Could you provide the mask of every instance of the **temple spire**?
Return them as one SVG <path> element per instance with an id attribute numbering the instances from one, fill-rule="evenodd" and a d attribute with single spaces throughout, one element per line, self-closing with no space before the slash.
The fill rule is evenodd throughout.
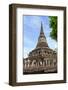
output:
<path id="1" fill-rule="evenodd" d="M 43 26 L 41 21 L 41 29 L 40 33 L 43 33 Z"/>
<path id="2" fill-rule="evenodd" d="M 42 21 L 41 23 L 41 28 L 39 37 L 45 37 L 46 38 L 44 34 L 43 27 Z"/>
<path id="3" fill-rule="evenodd" d="M 38 42 L 36 48 L 41 47 L 41 48 L 44 47 L 48 47 L 47 41 L 45 35 L 44 36 L 43 26 L 41 22 L 41 27 L 40 34 L 38 40 Z"/>

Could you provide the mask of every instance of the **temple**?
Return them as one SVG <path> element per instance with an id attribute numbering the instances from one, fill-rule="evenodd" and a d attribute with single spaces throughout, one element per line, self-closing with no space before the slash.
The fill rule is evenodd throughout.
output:
<path id="1" fill-rule="evenodd" d="M 35 49 L 30 52 L 29 53 L 28 57 L 23 59 L 23 74 L 35 74 L 50 73 L 57 73 L 57 52 L 53 50 L 50 48 L 49 48 L 46 38 L 45 34 L 44 36 L 43 26 L 41 22 L 41 27 L 40 34 L 38 38 L 38 41 Z"/>

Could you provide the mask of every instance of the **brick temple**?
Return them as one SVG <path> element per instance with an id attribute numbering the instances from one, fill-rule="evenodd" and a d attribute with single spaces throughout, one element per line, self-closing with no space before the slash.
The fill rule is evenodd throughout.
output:
<path id="1" fill-rule="evenodd" d="M 39 35 L 37 44 L 35 49 L 30 52 L 29 53 L 28 57 L 23 59 L 23 74 L 35 74 L 50 73 L 57 73 L 57 52 L 53 50 L 50 48 L 49 47 L 47 42 L 46 37 L 44 34 L 43 27 L 41 23 L 40 35 L 39 33 Z"/>

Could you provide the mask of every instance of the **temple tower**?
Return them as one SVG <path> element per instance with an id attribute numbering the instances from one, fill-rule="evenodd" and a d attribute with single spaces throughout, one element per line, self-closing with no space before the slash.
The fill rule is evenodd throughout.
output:
<path id="1" fill-rule="evenodd" d="M 39 38 L 38 37 L 38 42 L 36 48 L 48 47 L 47 41 L 43 31 L 43 27 L 41 22 L 41 28 Z"/>
<path id="2" fill-rule="evenodd" d="M 43 26 L 41 22 L 40 34 L 39 35 L 37 44 L 35 50 L 34 48 L 31 52 L 30 51 L 28 56 L 29 57 L 25 58 L 24 59 L 23 65 L 24 63 L 23 67 L 24 65 L 23 69 L 23 73 L 26 74 L 31 74 L 36 73 L 34 74 L 39 73 L 44 73 L 53 72 L 57 72 L 57 53 L 53 50 L 50 48 L 49 47 L 47 42 L 46 37 L 43 30 Z"/>

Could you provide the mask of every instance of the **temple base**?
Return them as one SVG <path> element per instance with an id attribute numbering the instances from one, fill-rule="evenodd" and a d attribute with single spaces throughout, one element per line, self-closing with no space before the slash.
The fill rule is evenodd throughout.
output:
<path id="1" fill-rule="evenodd" d="M 56 71 L 52 71 L 44 72 L 46 71 L 41 71 L 29 72 L 23 72 L 24 75 L 33 74 L 46 74 L 53 73 L 57 73 L 57 69 Z"/>

